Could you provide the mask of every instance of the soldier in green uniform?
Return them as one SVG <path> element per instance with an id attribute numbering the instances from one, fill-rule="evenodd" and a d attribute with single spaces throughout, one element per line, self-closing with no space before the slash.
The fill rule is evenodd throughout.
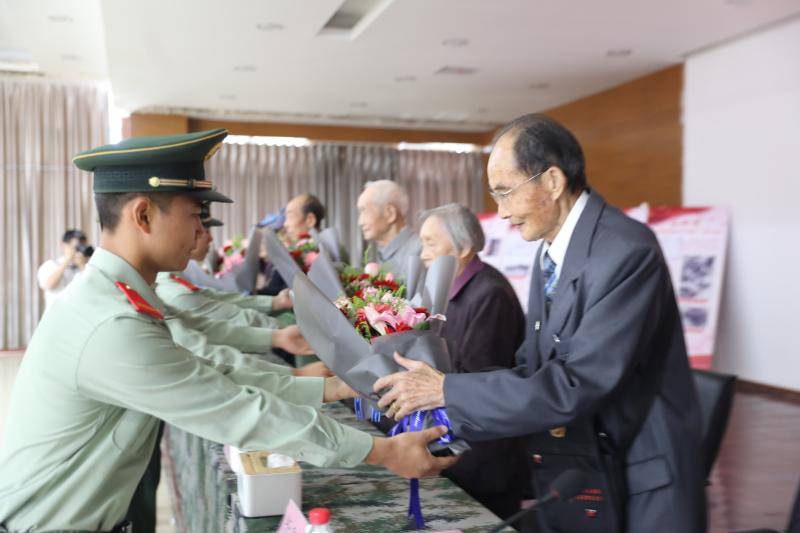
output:
<path id="1" fill-rule="evenodd" d="M 191 311 L 213 319 L 224 320 L 237 325 L 245 325 L 277 329 L 295 322 L 291 320 L 282 320 L 273 315 L 284 314 L 293 307 L 288 289 L 275 296 L 261 295 L 246 295 L 209 288 L 200 288 L 177 272 L 172 273 L 162 272 L 157 275 L 156 293 L 164 302 L 177 309 Z M 206 256 L 213 241 L 209 228 L 222 226 L 222 222 L 212 217 L 208 205 L 203 204 L 202 219 L 203 230 L 191 255 L 191 259 L 201 262 Z"/>
<path id="2" fill-rule="evenodd" d="M 67 288 L 61 298 L 47 311 L 29 343 L 12 392 L 5 441 L 0 452 L 0 524 L 11 531 L 128 531 L 121 522 L 153 449 L 159 419 L 212 441 L 229 443 L 246 450 L 270 449 L 316 465 L 353 466 L 362 462 L 381 464 L 405 478 L 432 475 L 451 465 L 453 459 L 432 457 L 426 443 L 445 433 L 443 428 L 379 439 L 326 418 L 315 409 L 322 403 L 353 394 L 336 378 L 305 378 L 233 368 L 201 359 L 174 343 L 164 322 L 164 307 L 151 288 L 158 272 L 183 270 L 199 234 L 201 201 L 227 201 L 205 178 L 203 163 L 228 133 L 223 129 L 171 137 L 129 139 L 118 144 L 96 148 L 75 157 L 77 167 L 94 172 L 94 191 L 102 232 L 101 243 L 82 276 Z"/>

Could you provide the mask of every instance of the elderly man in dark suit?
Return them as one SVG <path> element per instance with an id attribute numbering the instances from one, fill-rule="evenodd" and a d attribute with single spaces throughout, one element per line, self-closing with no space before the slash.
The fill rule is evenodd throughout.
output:
<path id="1" fill-rule="evenodd" d="M 446 406 L 455 434 L 473 440 L 527 435 L 535 492 L 541 497 L 550 482 L 562 472 L 575 467 L 587 473 L 587 482 L 581 494 L 566 502 L 559 502 L 538 511 L 539 530 L 550 532 L 575 531 L 689 533 L 706 531 L 698 401 L 690 374 L 680 319 L 669 274 L 656 238 L 648 228 L 624 215 L 587 187 L 582 149 L 571 132 L 544 115 L 526 115 L 505 126 L 498 134 L 488 165 L 489 183 L 501 216 L 517 226 L 525 240 L 544 239 L 535 259 L 526 339 L 517 354 L 518 367 L 479 373 L 442 375 L 424 364 L 395 356 L 409 370 L 377 380 L 375 390 L 392 389 L 380 400 L 390 416 L 401 417 L 415 410 Z"/>
<path id="2" fill-rule="evenodd" d="M 426 211 L 421 214 L 420 240 L 422 247 L 420 257 L 428 268 L 437 257 L 452 256 L 457 260 L 457 275 L 450 293 L 447 317 L 442 334 L 447 339 L 454 372 L 477 372 L 492 368 L 513 368 L 515 364 L 515 352 L 524 340 L 525 317 L 516 294 L 508 281 L 497 269 L 481 261 L 477 254 L 485 245 L 485 236 L 477 217 L 466 207 L 453 203 Z M 498 516 L 508 518 L 519 510 L 519 504 L 529 484 L 526 471 L 527 455 L 521 438 L 470 441 L 471 449 L 454 466 L 442 472 Z"/>

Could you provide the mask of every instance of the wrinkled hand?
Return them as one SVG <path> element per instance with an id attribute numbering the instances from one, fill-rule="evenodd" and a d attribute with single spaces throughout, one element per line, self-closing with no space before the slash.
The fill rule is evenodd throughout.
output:
<path id="1" fill-rule="evenodd" d="M 350 388 L 341 378 L 334 376 L 325 379 L 323 398 L 324 403 L 332 402 L 350 398 L 354 398 L 358 396 L 357 392 Z"/>
<path id="2" fill-rule="evenodd" d="M 379 409 L 388 409 L 385 414 L 388 418 L 394 418 L 399 421 L 405 416 L 419 410 L 428 410 L 445 406 L 443 389 L 444 379 L 444 374 L 424 363 L 406 358 L 395 352 L 394 357 L 395 361 L 408 370 L 382 377 L 375 382 L 373 389 L 376 393 L 384 389 L 391 388 L 378 402 Z"/>
<path id="3" fill-rule="evenodd" d="M 331 377 L 335 375 L 323 362 L 319 361 L 318 362 L 314 362 L 295 369 L 293 373 L 295 376 L 306 377 Z"/>
<path id="4" fill-rule="evenodd" d="M 295 355 L 310 355 L 314 353 L 310 346 L 301 333 L 298 325 L 293 325 L 277 330 L 273 334 L 273 346 L 279 348 L 283 349 Z"/>
<path id="5" fill-rule="evenodd" d="M 273 298 L 272 303 L 272 307 L 273 311 L 277 311 L 291 309 L 293 308 L 293 302 L 291 296 L 290 289 L 287 288 L 282 290 Z"/>
<path id="6" fill-rule="evenodd" d="M 451 466 L 460 458 L 456 457 L 434 457 L 427 448 L 428 443 L 437 439 L 447 433 L 447 428 L 442 425 L 417 432 L 402 433 L 390 438 L 374 438 L 373 448 L 365 460 L 366 464 L 378 464 L 383 466 L 398 475 L 408 479 L 427 477 L 438 475 L 442 470 Z"/>

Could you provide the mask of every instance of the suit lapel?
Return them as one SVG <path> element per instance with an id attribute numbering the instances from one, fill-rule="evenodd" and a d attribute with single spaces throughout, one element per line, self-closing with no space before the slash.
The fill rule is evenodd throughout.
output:
<path id="1" fill-rule="evenodd" d="M 528 312 L 528 330 L 527 335 L 531 338 L 529 343 L 530 349 L 527 354 L 527 364 L 530 369 L 535 370 L 541 365 L 541 348 L 540 344 L 542 324 L 544 323 L 544 301 L 542 280 L 542 273 L 540 265 L 541 259 L 542 247 L 541 244 L 535 256 L 531 277 L 531 283 L 529 291 Z"/>
<path id="2" fill-rule="evenodd" d="M 549 338 L 560 333 L 575 303 L 577 287 L 576 283 L 584 269 L 589 255 L 591 241 L 595 231 L 598 219 L 605 205 L 603 198 L 596 191 L 591 191 L 585 207 L 572 234 L 561 270 L 556 288 L 552 296 L 552 302 L 546 330 Z"/>

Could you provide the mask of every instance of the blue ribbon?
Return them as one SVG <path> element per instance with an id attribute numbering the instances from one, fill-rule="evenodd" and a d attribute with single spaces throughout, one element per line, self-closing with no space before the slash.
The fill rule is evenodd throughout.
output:
<path id="1" fill-rule="evenodd" d="M 362 398 L 359 396 L 354 399 L 354 410 L 357 420 L 364 420 L 364 413 L 363 409 Z"/>
<path id="2" fill-rule="evenodd" d="M 445 408 L 437 408 L 431 411 L 418 411 L 406 416 L 390 430 L 390 436 L 394 436 L 405 432 L 415 432 L 420 431 L 424 428 L 426 416 L 430 415 L 435 425 L 445 425 L 449 431 L 444 435 L 437 440 L 443 444 L 449 444 L 453 442 L 454 438 L 452 432 L 452 427 L 446 412 Z M 421 508 L 419 493 L 419 479 L 411 479 L 410 486 L 408 516 L 414 518 L 415 524 L 417 529 L 425 529 L 425 523 Z"/>

